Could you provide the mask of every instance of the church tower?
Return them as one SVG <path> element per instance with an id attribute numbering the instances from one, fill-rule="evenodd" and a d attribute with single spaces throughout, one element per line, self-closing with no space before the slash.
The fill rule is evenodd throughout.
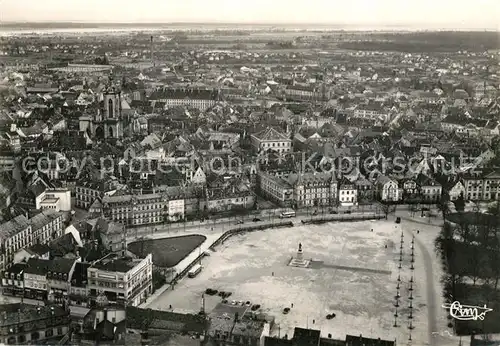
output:
<path id="1" fill-rule="evenodd" d="M 104 137 L 106 139 L 118 139 L 123 137 L 123 123 L 121 101 L 121 91 L 117 88 L 113 86 L 110 86 L 103 91 L 103 107 L 102 111 L 103 117 L 102 117 Z"/>

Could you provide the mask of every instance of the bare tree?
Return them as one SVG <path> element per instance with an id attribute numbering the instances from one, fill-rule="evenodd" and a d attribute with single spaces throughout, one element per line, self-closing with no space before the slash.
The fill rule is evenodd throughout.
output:
<path id="1" fill-rule="evenodd" d="M 488 275 L 491 275 L 493 282 L 494 292 L 496 292 L 498 288 L 498 284 L 500 279 L 500 241 L 499 237 L 500 225 L 500 202 L 497 202 L 496 205 L 488 210 L 492 217 L 487 224 L 489 230 L 488 233 L 488 239 L 483 246 L 488 247 L 487 251 L 488 257 L 488 269 L 489 267 Z"/>
<path id="2" fill-rule="evenodd" d="M 445 297 L 452 300 L 456 295 L 457 285 L 463 281 L 462 270 L 457 262 L 459 254 L 457 250 L 455 235 L 457 228 L 453 226 L 449 223 L 445 222 L 438 236 L 435 241 L 436 250 L 441 257 L 443 266 L 447 274 L 444 275 L 443 280 L 445 291 Z"/>
<path id="3" fill-rule="evenodd" d="M 388 215 L 391 213 L 395 212 L 396 208 L 396 206 L 395 205 L 385 204 L 381 204 L 381 209 L 385 216 L 385 219 L 388 219 Z"/>
<path id="4" fill-rule="evenodd" d="M 477 281 L 481 276 L 483 267 L 482 254 L 478 245 L 474 244 L 469 244 L 467 251 L 469 253 L 468 260 L 468 276 L 472 279 L 474 287 L 476 285 Z"/>
<path id="5" fill-rule="evenodd" d="M 458 235 L 464 243 L 465 244 L 469 244 L 472 240 L 472 233 L 470 221 L 466 220 L 465 216 L 461 215 L 459 221 L 458 225 L 456 230 Z"/>
<path id="6" fill-rule="evenodd" d="M 442 213 L 442 217 L 444 221 L 447 215 L 448 215 L 450 211 L 449 204 L 449 199 L 444 193 L 438 202 L 437 205 L 438 210 Z"/>
<path id="7" fill-rule="evenodd" d="M 465 199 L 463 193 L 458 197 L 458 199 L 454 201 L 455 209 L 459 212 L 463 212 L 465 209 Z"/>

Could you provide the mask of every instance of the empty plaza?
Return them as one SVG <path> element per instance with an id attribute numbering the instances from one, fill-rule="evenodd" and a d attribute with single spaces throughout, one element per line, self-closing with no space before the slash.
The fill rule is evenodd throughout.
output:
<path id="1" fill-rule="evenodd" d="M 184 279 L 172 290 L 166 291 L 147 307 L 154 309 L 167 310 L 171 307 L 176 312 L 198 312 L 202 306 L 202 294 L 209 288 L 232 293 L 227 302 L 242 301 L 261 305 L 261 312 L 274 316 L 276 325 L 271 334 L 291 335 L 295 326 L 321 329 L 323 335 L 342 338 L 347 333 L 358 335 L 362 329 L 365 336 L 385 335 L 387 339 L 408 340 L 409 334 L 408 324 L 409 280 L 412 274 L 409 257 L 410 238 L 405 239 L 403 262 L 401 273 L 400 305 L 396 322 L 399 327 L 394 327 L 395 300 L 398 271 L 401 230 L 392 222 L 382 221 L 347 223 L 330 223 L 322 225 L 302 225 L 295 227 L 254 232 L 232 237 L 203 260 L 203 270 L 197 277 Z M 427 338 L 427 313 L 420 288 L 413 290 L 413 321 L 412 340 L 425 342 Z M 298 243 L 302 244 L 304 258 L 312 261 L 309 268 L 288 267 L 291 257 L 297 255 Z M 223 299 L 217 296 L 205 296 L 205 308 L 208 313 Z M 329 321 L 325 316 L 333 312 L 337 316 Z M 294 306 L 288 314 L 283 314 L 283 308 Z M 416 268 L 415 272 L 420 273 L 422 268 Z"/>

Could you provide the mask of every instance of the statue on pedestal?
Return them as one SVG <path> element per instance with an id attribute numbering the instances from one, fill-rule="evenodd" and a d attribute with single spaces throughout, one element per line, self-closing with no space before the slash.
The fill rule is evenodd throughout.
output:
<path id="1" fill-rule="evenodd" d="M 298 252 L 302 252 L 302 245 L 300 242 L 299 245 Z"/>

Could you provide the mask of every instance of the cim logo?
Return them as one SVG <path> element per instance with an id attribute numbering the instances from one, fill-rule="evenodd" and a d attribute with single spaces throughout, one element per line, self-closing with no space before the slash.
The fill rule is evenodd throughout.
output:
<path id="1" fill-rule="evenodd" d="M 486 307 L 486 304 L 482 307 L 477 306 L 461 305 L 457 300 L 451 304 L 445 304 L 441 307 L 448 309 L 451 316 L 458 320 L 484 320 L 486 313 L 494 310 Z"/>

